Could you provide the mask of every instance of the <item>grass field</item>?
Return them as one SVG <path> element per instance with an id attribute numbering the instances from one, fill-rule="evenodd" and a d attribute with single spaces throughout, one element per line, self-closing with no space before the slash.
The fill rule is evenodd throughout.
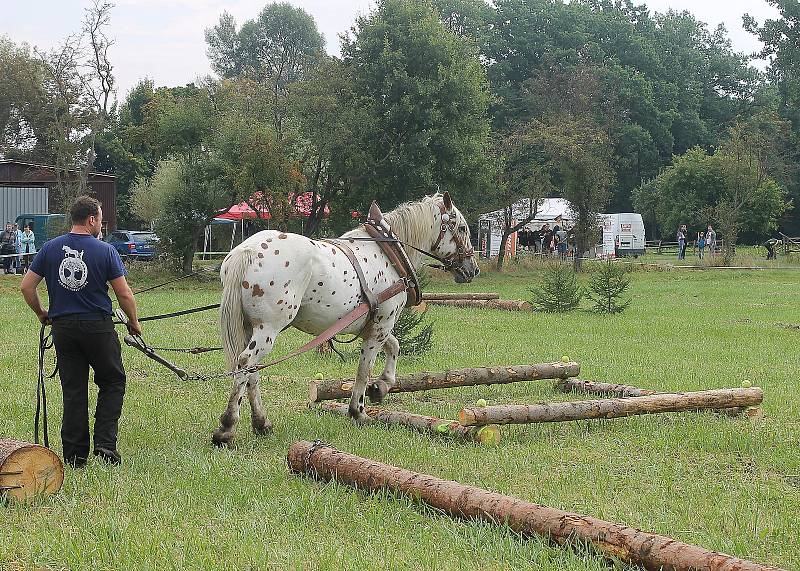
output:
<path id="1" fill-rule="evenodd" d="M 119 447 L 126 464 L 114 469 L 92 460 L 85 470 L 68 470 L 63 492 L 29 507 L 0 504 L 0 568 L 107 569 L 608 569 L 607 563 L 587 549 L 562 549 L 534 539 L 521 539 L 504 527 L 456 521 L 400 497 L 369 496 L 335 484 L 326 485 L 288 475 L 284 456 L 292 441 L 318 438 L 348 452 L 560 508 L 630 525 L 724 552 L 789 569 L 800 569 L 800 396 L 796 387 L 800 362 L 800 271 L 633 271 L 632 304 L 622 316 L 602 317 L 581 310 L 564 316 L 433 307 L 428 313 L 435 320 L 434 349 L 420 359 L 401 358 L 399 372 L 558 360 L 564 354 L 582 363 L 582 378 L 629 383 L 661 390 L 690 390 L 738 386 L 745 378 L 764 389 L 766 419 L 758 423 L 708 414 L 655 415 L 615 420 L 507 427 L 501 446 L 490 448 L 375 426 L 357 428 L 345 419 L 306 411 L 307 382 L 320 370 L 328 378 L 352 376 L 354 364 L 310 354 L 276 366 L 261 386 L 274 435 L 253 436 L 245 406 L 234 449 L 214 450 L 209 438 L 229 393 L 228 381 L 181 383 L 157 365 L 126 348 L 124 353 L 129 379 Z M 17 278 L 0 279 L 0 383 L 0 434 L 30 440 L 35 396 L 37 325 L 16 291 Z M 554 393 L 549 382 L 392 395 L 387 405 L 449 418 L 481 397 L 496 403 L 579 398 Z M 146 326 L 146 338 L 154 345 L 216 345 L 215 314 L 206 313 Z M 138 298 L 142 316 L 218 301 L 218 286 L 213 282 L 156 290 Z M 524 298 L 537 279 L 536 270 L 519 270 L 506 274 L 484 273 L 472 285 L 458 286 L 443 277 L 434 278 L 432 288 L 441 291 L 499 291 L 505 299 Z M 220 354 L 175 358 L 190 371 L 217 371 L 223 366 Z M 51 435 L 58 445 L 60 391 L 51 380 Z M 276 354 L 282 354 L 309 337 L 289 331 L 276 343 Z"/>

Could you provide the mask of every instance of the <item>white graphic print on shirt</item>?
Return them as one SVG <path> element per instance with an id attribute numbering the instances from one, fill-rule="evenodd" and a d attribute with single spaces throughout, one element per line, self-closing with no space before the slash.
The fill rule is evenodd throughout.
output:
<path id="1" fill-rule="evenodd" d="M 59 281 L 63 287 L 72 291 L 80 291 L 86 284 L 88 276 L 88 267 L 82 259 L 84 252 L 75 250 L 63 244 L 62 249 L 66 254 L 59 267 Z"/>

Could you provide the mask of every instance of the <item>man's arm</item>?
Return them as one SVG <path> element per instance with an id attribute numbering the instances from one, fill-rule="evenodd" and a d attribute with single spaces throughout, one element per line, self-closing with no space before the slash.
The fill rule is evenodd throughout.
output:
<path id="1" fill-rule="evenodd" d="M 37 287 L 43 278 L 30 269 L 24 276 L 20 286 L 20 289 L 27 304 L 36 314 L 42 324 L 48 324 L 49 322 L 47 310 L 42 306 L 40 298 L 38 294 Z"/>
<path id="2" fill-rule="evenodd" d="M 124 275 L 110 281 L 120 307 L 129 318 L 128 329 L 130 333 L 138 335 L 142 333 L 142 329 L 141 325 L 138 321 L 136 303 L 131 289 Z"/>

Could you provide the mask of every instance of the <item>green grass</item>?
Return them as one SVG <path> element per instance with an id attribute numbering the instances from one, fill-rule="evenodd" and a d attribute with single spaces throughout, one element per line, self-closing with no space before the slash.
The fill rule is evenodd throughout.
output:
<path id="1" fill-rule="evenodd" d="M 274 435 L 254 437 L 246 405 L 234 449 L 214 450 L 209 438 L 229 393 L 228 381 L 182 383 L 151 361 L 127 348 L 123 351 L 129 378 L 119 446 L 126 464 L 112 469 L 92 460 L 85 470 L 68 470 L 63 492 L 31 506 L 0 505 L 0 568 L 139 569 L 570 569 L 607 569 L 606 563 L 591 551 L 560 548 L 535 539 L 522 539 L 500 526 L 456 521 L 403 498 L 364 494 L 336 484 L 325 485 L 287 474 L 285 454 L 292 441 L 319 438 L 347 452 L 508 494 L 549 506 L 595 516 L 787 569 L 800 569 L 800 400 L 796 388 L 800 357 L 800 271 L 638 271 L 632 274 L 632 306 L 622 315 L 606 317 L 580 311 L 565 316 L 434 307 L 429 311 L 435 321 L 434 350 L 420 359 L 401 358 L 399 372 L 558 360 L 564 354 L 582 363 L 582 378 L 628 383 L 661 390 L 690 390 L 738 386 L 746 378 L 764 389 L 766 419 L 759 423 L 707 414 L 654 415 L 614 420 L 505 427 L 502 445 L 490 448 L 375 426 L 357 428 L 341 417 L 319 415 L 306 409 L 307 382 L 320 370 L 328 378 L 352 376 L 354 364 L 308 354 L 275 367 L 261 385 Z M 0 280 L 0 380 L 0 434 L 30 440 L 35 393 L 37 324 L 15 290 L 17 279 Z M 453 419 L 461 407 L 483 397 L 492 403 L 574 399 L 553 392 L 549 381 L 390 396 L 387 405 Z M 146 325 L 146 338 L 154 345 L 216 345 L 215 315 L 208 313 Z M 139 297 L 142 316 L 218 301 L 217 284 L 184 283 Z M 518 268 L 506 274 L 486 273 L 465 287 L 436 275 L 431 288 L 440 291 L 497 291 L 508 299 L 525 298 L 537 272 Z M 211 372 L 223 367 L 220 354 L 175 358 L 189 370 Z M 58 452 L 60 390 L 50 381 L 51 436 Z M 280 337 L 274 354 L 282 354 L 309 338 L 294 331 Z"/>

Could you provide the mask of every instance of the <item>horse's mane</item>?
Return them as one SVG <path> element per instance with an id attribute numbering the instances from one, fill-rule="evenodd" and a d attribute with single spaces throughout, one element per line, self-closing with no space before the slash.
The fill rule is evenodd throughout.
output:
<path id="1" fill-rule="evenodd" d="M 429 249 L 435 237 L 438 233 L 438 225 L 434 229 L 432 215 L 439 210 L 438 204 L 442 198 L 441 194 L 437 193 L 417 201 L 403 203 L 390 212 L 384 214 L 384 218 L 401 241 L 422 249 Z M 410 248 L 405 248 L 410 261 L 415 268 L 420 266 L 423 255 Z"/>

